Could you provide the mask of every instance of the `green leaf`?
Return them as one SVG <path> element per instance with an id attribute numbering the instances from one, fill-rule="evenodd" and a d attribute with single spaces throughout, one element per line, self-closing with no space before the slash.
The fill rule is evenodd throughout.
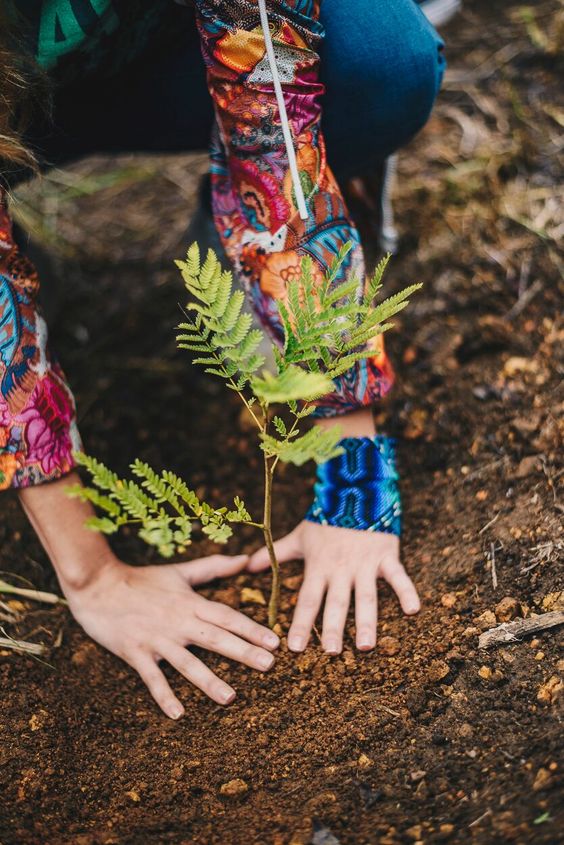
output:
<path id="1" fill-rule="evenodd" d="M 268 404 L 279 403 L 286 403 L 292 400 L 310 401 L 330 393 L 333 388 L 332 380 L 325 374 L 308 372 L 296 366 L 292 365 L 276 376 L 264 371 L 263 378 L 257 377 L 252 379 L 251 384 L 253 391 L 259 399 Z"/>
<path id="2" fill-rule="evenodd" d="M 299 438 L 286 441 L 280 441 L 268 434 L 261 435 L 262 442 L 260 447 L 270 456 L 280 458 L 283 462 L 290 463 L 300 466 L 310 460 L 322 463 L 340 454 L 344 451 L 338 444 L 342 437 L 342 430 L 337 426 L 326 429 L 315 427 Z"/>
<path id="3" fill-rule="evenodd" d="M 281 437 L 285 437 L 287 434 L 287 429 L 285 423 L 280 417 L 276 416 L 273 419 L 273 424 L 276 430 Z"/>
<path id="4" fill-rule="evenodd" d="M 97 531 L 108 535 L 116 533 L 119 527 L 109 518 L 105 517 L 100 518 L 100 517 L 91 516 L 84 522 L 85 526 L 91 530 Z"/>
<path id="5" fill-rule="evenodd" d="M 207 535 L 212 541 L 223 544 L 233 535 L 233 531 L 229 525 L 225 523 L 219 525 L 215 523 L 211 522 L 202 528 L 203 533 Z"/>

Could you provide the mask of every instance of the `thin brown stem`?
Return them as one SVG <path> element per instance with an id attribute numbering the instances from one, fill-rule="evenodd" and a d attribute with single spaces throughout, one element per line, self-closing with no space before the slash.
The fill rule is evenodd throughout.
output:
<path id="1" fill-rule="evenodd" d="M 270 458 L 264 453 L 264 482 L 265 486 L 264 495 L 263 533 L 265 542 L 269 555 L 272 573 L 272 581 L 271 592 L 268 611 L 268 623 L 271 628 L 275 626 L 278 616 L 279 599 L 280 589 L 280 581 L 279 564 L 275 552 L 272 531 L 272 494 L 274 466 Z"/>

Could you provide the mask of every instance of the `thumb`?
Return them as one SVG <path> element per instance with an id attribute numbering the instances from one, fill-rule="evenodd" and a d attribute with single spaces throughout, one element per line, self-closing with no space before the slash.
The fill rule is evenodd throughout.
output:
<path id="1" fill-rule="evenodd" d="M 183 563 L 177 565 L 184 576 L 190 584 L 201 584 L 213 580 L 217 578 L 230 576 L 238 573 L 245 567 L 249 560 L 248 555 L 231 556 L 219 555 L 212 555 L 210 556 Z"/>
<path id="2" fill-rule="evenodd" d="M 303 558 L 299 528 L 296 529 L 284 537 L 278 540 L 274 544 L 275 555 L 280 563 L 291 560 Z M 257 572 L 265 569 L 271 564 L 267 547 L 264 546 L 251 556 L 247 569 L 252 572 Z"/>

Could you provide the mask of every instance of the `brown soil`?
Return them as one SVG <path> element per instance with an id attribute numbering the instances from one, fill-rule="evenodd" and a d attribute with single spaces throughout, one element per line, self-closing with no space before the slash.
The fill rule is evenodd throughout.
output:
<path id="1" fill-rule="evenodd" d="M 395 845 L 399 843 L 562 843 L 561 732 L 558 696 L 538 693 L 564 666 L 557 662 L 561 628 L 485 653 L 478 649 L 478 630 L 516 614 L 542 613 L 562 603 L 558 564 L 563 545 L 558 491 L 559 414 L 562 409 L 556 357 L 564 335 L 555 320 L 560 310 L 556 178 L 562 110 L 558 110 L 557 2 L 535 3 L 536 27 L 526 26 L 519 5 L 467 1 L 464 15 L 448 30 L 450 71 L 440 103 L 424 134 L 402 155 L 398 205 L 404 252 L 393 263 L 387 285 L 422 279 L 426 287 L 390 340 L 401 381 L 380 419 L 401 439 L 406 525 L 403 556 L 425 602 L 420 616 L 407 620 L 388 591 L 381 590 L 380 646 L 374 655 L 355 652 L 350 627 L 343 656 L 328 659 L 315 642 L 300 658 L 282 648 L 274 670 L 264 677 L 211 655 L 205 659 L 239 691 L 232 707 L 218 708 L 172 673 L 169 677 L 190 713 L 178 724 L 160 716 L 135 673 L 88 640 L 64 609 L 25 604 L 20 624 L 6 627 L 10 635 L 48 644 L 47 663 L 4 652 L 1 657 L 0 774 L 0 843 L 4 845 L 162 843 L 212 845 Z M 259 456 L 243 429 L 236 404 L 228 404 L 220 386 L 198 375 L 174 348 L 173 332 L 181 290 L 170 260 L 182 250 L 182 235 L 204 157 L 142 159 L 144 170 L 86 198 L 59 197 L 57 227 L 75 257 L 63 263 L 67 282 L 65 313 L 56 326 L 55 341 L 78 396 L 82 430 L 90 451 L 121 470 L 135 456 L 179 470 L 218 501 L 236 492 L 258 507 Z M 24 575 L 40 588 L 58 589 L 47 561 L 13 496 L 2 499 L 0 568 Z M 292 528 L 308 506 L 308 485 L 296 471 L 287 470 L 278 483 L 275 520 L 277 534 Z M 237 607 L 243 585 L 268 590 L 268 576 L 243 576 L 212 591 Z M 281 626 L 287 630 L 301 569 L 293 564 L 284 574 Z M 121 555 L 134 562 L 147 561 L 147 551 L 126 535 L 116 542 Z M 133 162 L 96 159 L 73 169 L 94 176 Z M 251 531 L 234 540 L 230 550 L 253 549 L 259 540 Z M 228 797 L 220 787 L 241 778 L 248 791 Z M 54 209 L 48 182 L 30 196 Z M 247 604 L 243 610 L 263 621 L 265 609 Z"/>

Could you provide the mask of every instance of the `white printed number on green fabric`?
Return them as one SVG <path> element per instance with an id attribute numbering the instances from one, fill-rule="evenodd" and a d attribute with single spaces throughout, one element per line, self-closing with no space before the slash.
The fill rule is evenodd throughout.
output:
<path id="1" fill-rule="evenodd" d="M 103 33 L 110 34 L 118 27 L 119 20 L 112 6 L 112 0 L 73 0 L 43 0 L 37 50 L 37 61 L 41 66 L 49 68 L 56 64 L 60 57 L 94 41 Z"/>

